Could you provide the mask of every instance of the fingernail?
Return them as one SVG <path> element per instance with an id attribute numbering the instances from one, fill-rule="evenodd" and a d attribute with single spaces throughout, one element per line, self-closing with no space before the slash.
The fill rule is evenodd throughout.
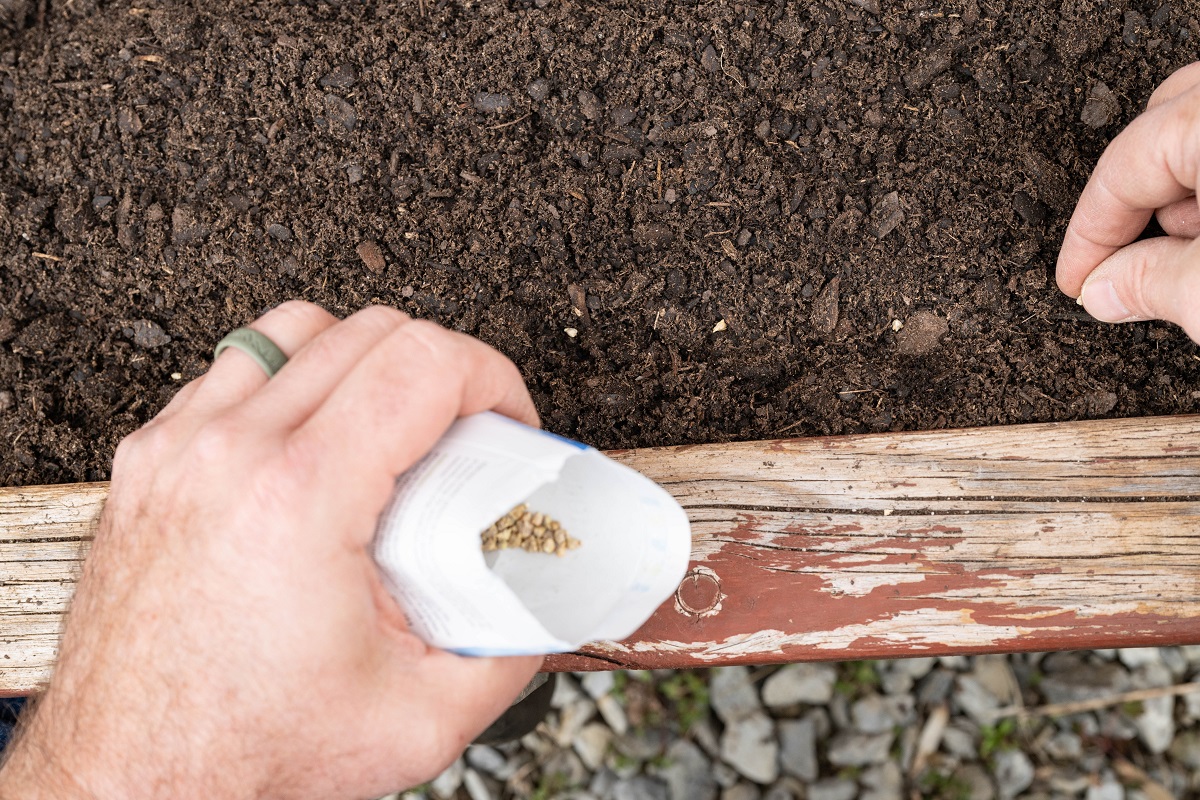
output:
<path id="1" fill-rule="evenodd" d="M 1080 302 L 1091 316 L 1100 321 L 1114 323 L 1129 320 L 1133 315 L 1118 298 L 1112 280 L 1102 279 L 1087 283 L 1083 286 L 1080 298 Z"/>

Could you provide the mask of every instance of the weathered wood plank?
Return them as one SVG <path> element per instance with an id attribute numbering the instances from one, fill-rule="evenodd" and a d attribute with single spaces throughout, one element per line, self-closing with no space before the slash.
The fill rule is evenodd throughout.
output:
<path id="1" fill-rule="evenodd" d="M 693 524 L 693 564 L 680 590 L 626 643 L 602 643 L 547 661 L 550 669 L 638 668 L 1027 650 L 1200 643 L 1200 416 L 633 450 L 612 455 L 665 485 L 687 509 Z M 58 626 L 107 489 L 104 484 L 0 489 L 0 693 L 26 692 L 48 675 L 57 641 Z"/>

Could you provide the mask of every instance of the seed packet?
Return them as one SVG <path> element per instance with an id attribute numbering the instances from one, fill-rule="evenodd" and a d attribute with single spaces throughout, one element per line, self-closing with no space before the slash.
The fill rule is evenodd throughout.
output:
<path id="1" fill-rule="evenodd" d="M 489 411 L 458 420 L 423 459 L 398 478 L 394 495 L 379 520 L 373 551 L 388 587 L 406 613 L 411 628 L 429 644 L 464 655 L 487 656 L 567 652 L 593 640 L 620 640 L 632 634 L 675 590 L 685 574 L 690 555 L 690 527 L 685 512 L 668 492 L 641 474 L 580 443 L 530 427 Z M 519 503 L 557 520 L 581 544 L 560 557 L 516 549 L 482 552 L 479 534 Z"/>

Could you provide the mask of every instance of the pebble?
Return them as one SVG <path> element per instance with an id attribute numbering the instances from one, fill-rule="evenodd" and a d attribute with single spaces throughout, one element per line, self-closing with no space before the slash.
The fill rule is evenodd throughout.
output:
<path id="1" fill-rule="evenodd" d="M 513 771 L 504 755 L 492 747 L 483 745 L 475 745 L 468 747 L 464 755 L 467 765 L 481 772 L 501 780 L 506 779 Z"/>
<path id="2" fill-rule="evenodd" d="M 660 775 L 666 782 L 672 800 L 716 800 L 719 789 L 709 761 L 698 747 L 684 738 L 673 743 L 664 754 L 669 765 L 660 770 Z"/>
<path id="3" fill-rule="evenodd" d="M 761 792 L 758 787 L 752 784 L 742 782 L 722 791 L 720 796 L 720 800 L 758 800 L 761 796 Z"/>
<path id="4" fill-rule="evenodd" d="M 1026 790 L 1032 784 L 1035 774 L 1033 764 L 1027 755 L 1019 750 L 1002 750 L 993 756 L 993 772 L 997 785 L 999 797 L 1003 800 L 1009 800 L 1016 797 Z"/>
<path id="5" fill-rule="evenodd" d="M 1048 703 L 1072 702 L 1106 697 L 1128 691 L 1130 687 L 1129 675 L 1122 666 L 1116 663 L 1094 664 L 1082 661 L 1076 654 L 1064 654 L 1062 658 L 1053 657 L 1047 659 L 1046 675 L 1037 688 Z"/>
<path id="6" fill-rule="evenodd" d="M 580 683 L 585 692 L 595 700 L 609 694 L 615 686 L 614 671 L 597 671 L 583 674 L 580 679 Z"/>
<path id="7" fill-rule="evenodd" d="M 1067 761 L 1074 761 L 1082 757 L 1082 740 L 1077 734 L 1071 731 L 1059 731 L 1046 742 L 1044 746 L 1046 753 L 1056 760 Z"/>
<path id="8" fill-rule="evenodd" d="M 774 723 L 764 712 L 758 711 L 728 723 L 721 739 L 721 756 L 727 763 L 748 779 L 765 784 L 770 783 L 778 777 L 779 767 L 778 761 L 779 743 L 775 736 Z"/>
<path id="9" fill-rule="evenodd" d="M 767 678 L 763 686 L 763 701 L 769 708 L 778 708 L 795 705 L 801 703 L 820 705 L 827 703 L 832 699 L 834 686 L 837 678 L 836 670 L 832 665 L 821 663 L 800 663 L 787 665 Z"/>
<path id="10" fill-rule="evenodd" d="M 573 702 L 560 710 L 557 728 L 553 730 L 554 740 L 560 747 L 564 747 L 571 743 L 585 725 L 594 715 L 596 711 L 594 703 L 587 699 L 581 699 Z"/>
<path id="11" fill-rule="evenodd" d="M 943 730 L 941 744 L 944 751 L 963 760 L 972 760 L 978 757 L 978 751 L 976 745 L 978 738 L 978 729 L 974 734 L 957 725 L 950 725 Z"/>
<path id="12" fill-rule="evenodd" d="M 1120 114 L 1121 110 L 1119 101 L 1108 86 L 1103 81 L 1097 81 L 1091 88 L 1080 117 L 1081 121 L 1089 127 L 1096 129 L 1103 128 L 1115 120 Z"/>
<path id="13" fill-rule="evenodd" d="M 4 390 L 0 392 L 0 413 L 8 412 L 15 404 L 15 397 L 12 391 Z"/>
<path id="14" fill-rule="evenodd" d="M 274 239 L 281 242 L 287 242 L 291 240 L 293 234 L 290 228 L 282 224 L 277 223 L 273 223 L 268 225 L 266 230 L 269 236 Z"/>
<path id="15" fill-rule="evenodd" d="M 1162 658 L 1159 648 L 1125 648 L 1116 650 L 1120 662 L 1130 669 L 1135 669 L 1150 664 L 1162 664 Z"/>
<path id="16" fill-rule="evenodd" d="M 539 78 L 531 82 L 526 88 L 527 95 L 536 102 L 541 102 L 547 99 L 549 95 L 550 89 L 548 81 Z"/>
<path id="17" fill-rule="evenodd" d="M 603 764 L 614 735 L 612 729 L 602 723 L 597 722 L 585 725 L 573 739 L 572 746 L 586 767 L 590 770 L 595 771 Z"/>
<path id="18" fill-rule="evenodd" d="M 642 775 L 617 781 L 613 787 L 611 793 L 612 800 L 670 800 L 669 792 L 665 783 L 657 779 Z"/>
<path id="19" fill-rule="evenodd" d="M 854 782 L 846 779 L 831 778 L 818 781 L 808 787 L 807 800 L 854 800 L 858 795 L 858 787 Z"/>
<path id="20" fill-rule="evenodd" d="M 881 763 L 889 758 L 894 736 L 891 732 L 880 734 L 839 733 L 830 741 L 827 757 L 831 764 L 842 767 L 862 766 Z"/>
<path id="21" fill-rule="evenodd" d="M 465 764 L 463 759 L 459 758 L 430 783 L 430 788 L 434 795 L 442 800 L 450 800 L 462 784 L 465 771 Z"/>
<path id="22" fill-rule="evenodd" d="M 598 97 L 593 93 L 586 90 L 578 92 L 577 99 L 580 106 L 580 110 L 584 117 L 591 121 L 600 121 L 602 114 L 602 106 Z"/>
<path id="23" fill-rule="evenodd" d="M 992 779 L 981 765 L 974 764 L 961 765 L 952 775 L 964 789 L 962 796 L 971 800 L 995 800 L 995 786 Z"/>
<path id="24" fill-rule="evenodd" d="M 1125 800 L 1126 795 L 1124 787 L 1111 775 L 1106 775 L 1101 783 L 1097 785 L 1092 785 L 1088 787 L 1084 796 L 1085 800 Z"/>
<path id="25" fill-rule="evenodd" d="M 464 773 L 463 780 L 465 788 L 471 800 L 493 800 L 493 796 L 491 791 L 481 775 L 472 769 L 466 769 Z"/>
<path id="26" fill-rule="evenodd" d="M 868 768 L 860 776 L 860 781 L 865 791 L 859 796 L 859 800 L 902 800 L 904 785 L 904 777 L 899 765 L 891 760 L 880 765 Z"/>
<path id="27" fill-rule="evenodd" d="M 981 725 L 989 724 L 994 720 L 991 713 L 1001 705 L 998 698 L 987 690 L 980 682 L 970 675 L 959 675 L 953 697 L 956 706 L 968 715 L 972 720 Z"/>
<path id="28" fill-rule="evenodd" d="M 617 735 L 625 734 L 629 727 L 627 717 L 623 708 L 612 694 L 603 696 L 596 700 L 596 706 L 602 718 Z"/>
<path id="29" fill-rule="evenodd" d="M 715 48 L 710 43 L 702 53 L 700 59 L 702 68 L 711 73 L 717 72 L 721 70 L 721 60 Z"/>
<path id="30" fill-rule="evenodd" d="M 727 726 L 761 711 L 761 705 L 755 687 L 750 681 L 748 668 L 741 666 L 714 669 L 711 674 L 709 690 L 711 706 L 718 716 Z"/>
<path id="31" fill-rule="evenodd" d="M 817 728 L 813 719 L 806 718 L 798 720 L 787 720 L 779 722 L 780 748 L 780 760 L 783 771 L 805 781 L 811 782 L 818 777 Z"/>

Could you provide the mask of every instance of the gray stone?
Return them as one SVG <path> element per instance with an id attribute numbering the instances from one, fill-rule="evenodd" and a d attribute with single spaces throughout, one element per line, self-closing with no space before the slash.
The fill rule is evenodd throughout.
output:
<path id="1" fill-rule="evenodd" d="M 591 773 L 585 766 L 582 761 L 572 749 L 559 748 L 552 751 L 549 757 L 542 766 L 543 774 L 560 774 L 568 785 L 583 785 L 589 778 Z"/>
<path id="2" fill-rule="evenodd" d="M 589 699 L 580 699 L 571 703 L 559 711 L 557 724 L 549 726 L 555 742 L 561 747 L 567 747 L 583 727 L 595 714 L 595 706 Z"/>
<path id="3" fill-rule="evenodd" d="M 898 764 L 890 760 L 883 764 L 866 769 L 860 776 L 860 782 L 865 789 L 858 800 L 901 800 L 903 795 L 904 777 Z"/>
<path id="4" fill-rule="evenodd" d="M 995 754 L 993 761 L 993 775 L 996 781 L 999 795 L 1002 800 L 1010 800 L 1021 794 L 1032 784 L 1035 774 L 1033 765 L 1028 757 L 1021 750 L 1003 750 Z"/>
<path id="5" fill-rule="evenodd" d="M 955 702 L 959 708 L 978 724 L 990 724 L 993 720 L 992 712 L 1000 706 L 1000 700 L 983 686 L 980 682 L 970 675 L 961 675 L 957 677 L 956 686 L 953 696 Z"/>
<path id="6" fill-rule="evenodd" d="M 1002 704 L 1007 705 L 1015 702 L 1019 694 L 1020 687 L 1007 657 L 1002 655 L 985 655 L 976 657 L 971 675 L 976 681 Z"/>
<path id="7" fill-rule="evenodd" d="M 937 659 L 930 657 L 920 657 L 918 658 L 907 658 L 899 659 L 889 662 L 893 670 L 907 674 L 916 679 L 920 679 L 929 673 L 933 668 Z"/>
<path id="8" fill-rule="evenodd" d="M 669 792 L 665 783 L 660 780 L 642 775 L 637 775 L 633 777 L 617 781 L 612 788 L 611 797 L 615 800 L 669 800 Z"/>
<path id="9" fill-rule="evenodd" d="M 597 797 L 606 798 L 611 798 L 615 786 L 620 779 L 614 772 L 606 767 L 597 771 L 592 777 L 588 785 L 588 791 Z"/>
<path id="10" fill-rule="evenodd" d="M 349 102 L 334 94 L 327 93 L 324 97 L 325 111 L 329 121 L 339 126 L 348 132 L 353 131 L 357 125 L 358 117 L 355 109 Z"/>
<path id="11" fill-rule="evenodd" d="M 779 721 L 780 754 L 782 770 L 806 782 L 815 781 L 819 773 L 816 741 L 818 733 L 815 721 L 809 718 L 798 720 Z"/>
<path id="12" fill-rule="evenodd" d="M 1139 738 L 1151 753 L 1158 754 L 1165 752 L 1172 742 L 1175 732 L 1174 709 L 1176 700 L 1171 695 L 1146 699 L 1142 703 L 1142 711 L 1133 719 Z M 1131 678 L 1132 687 L 1139 689 L 1156 688 L 1170 686 L 1174 681 L 1169 670 L 1159 657 L 1159 661 L 1149 660 L 1135 670 Z"/>
<path id="13" fill-rule="evenodd" d="M 577 99 L 580 106 L 581 113 L 590 121 L 598 121 L 602 115 L 602 104 L 595 94 L 586 90 L 578 92 Z"/>
<path id="14" fill-rule="evenodd" d="M 1125 800 L 1125 791 L 1123 786 L 1111 775 L 1105 775 L 1102 781 L 1097 785 L 1092 785 L 1087 788 L 1085 796 L 1085 800 Z"/>
<path id="15" fill-rule="evenodd" d="M 977 734 L 972 733 L 955 723 L 946 727 L 943 732 L 941 746 L 945 752 L 965 761 L 971 761 L 978 758 L 978 753 L 976 745 Z"/>
<path id="16" fill-rule="evenodd" d="M 718 716 L 727 726 L 761 711 L 761 705 L 755 688 L 749 679 L 749 671 L 746 667 L 736 666 L 711 670 L 710 679 L 710 703 Z"/>
<path id="17" fill-rule="evenodd" d="M 858 793 L 858 787 L 853 781 L 835 778 L 818 781 L 808 787 L 807 800 L 854 800 Z"/>
<path id="18" fill-rule="evenodd" d="M 756 782 L 766 784 L 775 780 L 779 772 L 778 757 L 779 747 L 772 720 L 763 713 L 759 711 L 728 724 L 721 740 L 722 758 L 744 776 Z"/>
<path id="19" fill-rule="evenodd" d="M 714 778 L 719 786 L 723 789 L 727 789 L 736 785 L 740 779 L 738 773 L 730 766 L 722 762 L 719 762 L 713 765 L 712 772 Z"/>
<path id="20" fill-rule="evenodd" d="M 759 800 L 761 793 L 758 787 L 752 784 L 743 782 L 726 789 L 721 793 L 720 800 Z"/>
<path id="21" fill-rule="evenodd" d="M 1072 731 L 1059 731 L 1046 741 L 1044 748 L 1047 755 L 1056 760 L 1063 761 L 1074 761 L 1082 757 L 1082 739 Z"/>
<path id="22" fill-rule="evenodd" d="M 1163 663 L 1171 673 L 1172 677 L 1172 682 L 1180 682 L 1184 677 L 1188 670 L 1188 662 L 1178 647 L 1166 647 L 1164 648 L 1159 648 Z"/>
<path id="23" fill-rule="evenodd" d="M 617 735 L 623 735 L 629 728 L 628 721 L 624 709 L 613 694 L 601 696 L 596 702 L 596 706 L 601 716 Z"/>
<path id="24" fill-rule="evenodd" d="M 871 224 L 870 233 L 879 239 L 883 239 L 904 221 L 905 215 L 897 192 L 893 191 L 885 195 L 875 203 L 871 215 Z"/>
<path id="25" fill-rule="evenodd" d="M 667 732 L 662 728 L 645 726 L 629 730 L 626 734 L 618 736 L 614 741 L 614 748 L 627 758 L 636 761 L 647 761 L 658 757 L 664 752 L 668 742 Z"/>
<path id="26" fill-rule="evenodd" d="M 711 718 L 706 717 L 695 722 L 689 730 L 689 735 L 710 757 L 716 759 L 720 759 L 720 744 L 715 724 Z"/>
<path id="27" fill-rule="evenodd" d="M 1181 717 L 1181 721 L 1185 724 L 1190 724 L 1200 720 L 1200 692 L 1191 692 L 1180 696 L 1181 704 L 1183 709 Z M 2 410 L 3 404 L 0 400 L 0 410 Z"/>
<path id="28" fill-rule="evenodd" d="M 894 738 L 891 732 L 878 734 L 841 733 L 834 737 L 829 745 L 828 756 L 829 762 L 838 767 L 851 766 L 863 766 L 882 763 L 888 759 Z"/>
<path id="29" fill-rule="evenodd" d="M 551 700 L 551 707 L 560 710 L 583 697 L 578 685 L 574 678 L 568 674 L 560 673 L 557 677 Z"/>
<path id="30" fill-rule="evenodd" d="M 921 679 L 917 687 L 916 698 L 919 705 L 925 708 L 929 708 L 940 704 L 947 699 L 954 684 L 955 673 L 945 669 L 936 669 Z"/>
<path id="31" fill-rule="evenodd" d="M 769 788 L 763 796 L 763 800 L 795 800 L 795 794 L 786 786 L 777 783 Z"/>
<path id="32" fill-rule="evenodd" d="M 1179 650 L 1189 665 L 1196 667 L 1200 667 L 1200 645 L 1186 645 L 1180 647 Z"/>
<path id="33" fill-rule="evenodd" d="M 954 777 L 965 787 L 964 797 L 974 800 L 995 800 L 995 787 L 991 778 L 982 766 L 974 764 L 960 766 L 954 773 Z"/>
<path id="34" fill-rule="evenodd" d="M 941 666 L 951 670 L 964 671 L 970 669 L 970 663 L 966 656 L 940 656 L 937 660 Z"/>
<path id="35" fill-rule="evenodd" d="M 467 764 L 473 768 L 483 773 L 502 780 L 507 779 L 513 772 L 506 757 L 494 748 L 483 745 L 474 745 L 468 747 L 464 755 Z"/>
<path id="36" fill-rule="evenodd" d="M 1189 770 L 1200 770 L 1200 732 L 1193 730 L 1186 730 L 1181 732 L 1176 736 L 1169 749 L 1170 755 Z"/>
<path id="37" fill-rule="evenodd" d="M 482 776 L 477 772 L 472 769 L 466 769 L 464 773 L 464 785 L 471 800 L 493 800 L 493 794 Z"/>
<path id="38" fill-rule="evenodd" d="M 1123 648 L 1117 650 L 1118 659 L 1127 667 L 1133 669 L 1149 664 L 1162 664 L 1162 658 L 1158 648 L 1151 647 L 1143 648 Z"/>
<path id="39" fill-rule="evenodd" d="M 580 680 L 583 690 L 594 699 L 607 695 L 615 687 L 615 678 L 613 672 L 609 671 L 586 672 Z"/>
<path id="40" fill-rule="evenodd" d="M 1149 751 L 1154 754 L 1164 753 L 1170 746 L 1175 736 L 1174 709 L 1174 697 L 1157 697 L 1142 701 L 1142 713 L 1136 716 L 1133 721 L 1139 738 Z"/>
<path id="41" fill-rule="evenodd" d="M 150 349 L 170 343 L 172 340 L 162 327 L 153 321 L 142 319 L 133 322 L 130 327 L 125 329 L 124 332 L 139 348 Z"/>
<path id="42" fill-rule="evenodd" d="M 450 800 L 462 784 L 465 771 L 465 764 L 463 759 L 459 758 L 430 783 L 430 788 L 434 795 L 442 800 Z"/>
<path id="43" fill-rule="evenodd" d="M 697 746 L 686 740 L 678 740 L 669 747 L 666 753 L 668 765 L 660 770 L 659 775 L 666 781 L 672 800 L 715 800 L 718 794 L 718 786 L 711 769 L 709 761 Z"/>
<path id="44" fill-rule="evenodd" d="M 768 707 L 777 708 L 803 703 L 821 705 L 828 703 L 833 698 L 833 690 L 837 677 L 835 668 L 828 664 L 797 663 L 788 665 L 767 678 L 763 688 L 763 701 Z"/>
<path id="45" fill-rule="evenodd" d="M 1046 659 L 1047 673 L 1037 688 L 1049 703 L 1061 703 L 1102 698 L 1127 691 L 1130 687 L 1130 677 L 1123 667 L 1116 663 L 1093 664 L 1085 662 L 1073 653 L 1055 655 Z"/>
<path id="46" fill-rule="evenodd" d="M 586 767 L 593 772 L 603 764 L 613 738 L 613 732 L 609 727 L 601 723 L 597 722 L 585 725 L 573 739 L 572 746 Z"/>
<path id="47" fill-rule="evenodd" d="M 870 694 L 855 702 L 851 709 L 851 717 L 854 728 L 862 733 L 880 733 L 891 731 L 897 722 L 883 697 L 876 694 Z"/>

